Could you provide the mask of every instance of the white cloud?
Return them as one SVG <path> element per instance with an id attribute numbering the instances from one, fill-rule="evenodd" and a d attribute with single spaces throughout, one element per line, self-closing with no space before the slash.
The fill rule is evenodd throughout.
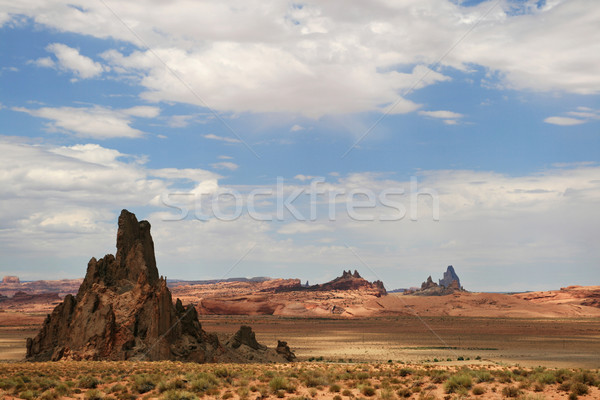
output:
<path id="1" fill-rule="evenodd" d="M 187 127 L 190 123 L 195 117 L 196 116 L 190 115 L 173 115 L 168 118 L 168 126 L 176 128 L 180 128 Z"/>
<path id="2" fill-rule="evenodd" d="M 586 107 L 579 107 L 574 111 L 570 111 L 566 113 L 569 117 L 561 116 L 555 116 L 546 118 L 544 122 L 556 125 L 565 126 L 570 126 L 583 124 L 591 121 L 600 119 L 600 110 L 596 110 Z"/>
<path id="3" fill-rule="evenodd" d="M 151 118 L 158 115 L 161 110 L 155 107 L 142 106 L 119 110 L 115 110 L 98 106 L 91 107 L 61 107 L 57 108 L 43 107 L 36 109 L 31 109 L 20 107 L 13 108 L 14 111 L 24 112 L 36 117 L 51 120 L 47 125 L 48 131 L 73 133 L 77 136 L 100 139 L 116 138 L 118 137 L 135 138 L 143 136 L 144 132 L 130 126 L 133 122 L 131 116 Z"/>
<path id="4" fill-rule="evenodd" d="M 144 167 L 137 156 L 124 154 L 116 150 L 102 147 L 96 144 L 83 144 L 71 146 L 48 146 L 19 143 L 13 138 L 0 137 L 0 151 L 3 155 L 0 159 L 0 200 L 3 205 L 0 214 L 3 224 L 0 234 L 0 247 L 4 256 L 24 251 L 43 257 L 50 253 L 58 262 L 65 257 L 100 255 L 112 250 L 114 237 L 113 227 L 116 215 L 121 208 L 137 209 L 160 203 L 161 195 L 177 188 L 182 181 L 192 182 L 196 186 L 216 182 L 219 176 L 209 171 L 194 169 L 175 169 L 151 170 Z"/>
<path id="5" fill-rule="evenodd" d="M 218 162 L 220 163 L 215 163 L 211 164 L 212 168 L 216 169 L 233 171 L 237 170 L 239 166 L 236 164 L 232 162 Z"/>
<path id="6" fill-rule="evenodd" d="M 51 68 L 55 67 L 55 62 L 49 57 L 43 57 L 35 60 L 31 61 L 31 63 L 39 67 L 42 67 Z"/>
<path id="7" fill-rule="evenodd" d="M 300 174 L 297 175 L 293 178 L 303 182 L 309 180 L 311 180 L 317 177 L 313 176 Z"/>
<path id="8" fill-rule="evenodd" d="M 52 43 L 47 46 L 46 50 L 53 53 L 57 59 L 56 64 L 60 69 L 71 72 L 81 79 L 87 79 L 100 76 L 105 69 L 101 64 L 92 60 L 91 58 L 81 55 L 77 49 L 68 46 L 60 43 Z M 52 67 L 55 65 L 53 61 L 46 57 L 35 61 L 35 65 L 46 67 Z"/>
<path id="9" fill-rule="evenodd" d="M 273 273 L 275 266 L 285 277 L 298 276 L 298 265 L 311 266 L 301 272 L 313 276 L 323 269 L 337 273 L 340 266 L 360 264 L 344 243 L 348 244 L 382 277 L 396 286 L 408 286 L 420 283 L 427 275 L 451 263 L 458 267 L 467 287 L 475 274 L 484 274 L 489 290 L 497 288 L 506 276 L 506 271 L 516 265 L 523 282 L 546 280 L 541 272 L 554 268 L 568 268 L 575 274 L 597 280 L 597 227 L 600 223 L 597 206 L 600 201 L 600 166 L 585 164 L 550 169 L 522 176 L 513 176 L 483 171 L 425 171 L 418 175 L 418 189 L 433 188 L 439 195 L 440 221 L 432 222 L 430 197 L 419 195 L 417 222 L 410 221 L 410 182 L 387 179 L 379 174 L 359 173 L 338 177 L 319 188 L 338 191 L 367 188 L 378 194 L 384 189 L 405 188 L 405 194 L 392 199 L 406 205 L 407 217 L 396 222 L 356 221 L 348 217 L 343 199 L 338 203 L 335 221 L 329 221 L 329 203 L 319 196 L 315 221 L 297 221 L 286 213 L 282 226 L 252 219 L 245 213 L 235 221 L 222 221 L 212 218 L 202 222 L 195 219 L 195 200 L 200 194 L 215 193 L 220 187 L 218 175 L 206 170 L 169 168 L 148 169 L 139 157 L 93 144 L 66 146 L 48 146 L 20 143 L 14 138 L 0 141 L 0 192 L 1 210 L 0 248 L 5 260 L 18 260 L 29 273 L 48 274 L 39 268 L 40 260 L 59 263 L 74 276 L 82 276 L 87 258 L 113 252 L 116 216 L 121 208 L 126 208 L 151 221 L 161 271 L 175 277 L 202 277 L 229 266 L 251 249 L 239 269 L 249 276 Z M 185 193 L 189 201 L 181 203 L 183 211 L 165 206 L 160 197 L 166 193 Z M 277 205 L 263 198 L 256 206 L 259 213 L 275 213 Z M 311 198 L 301 195 L 293 204 L 307 217 Z M 308 190 L 311 182 L 294 183 L 286 180 L 285 194 L 298 188 Z M 240 193 L 267 187 L 231 186 Z M 325 232 L 335 232 L 335 241 L 321 239 Z M 379 203 L 373 212 L 394 211 Z M 187 220 L 171 221 L 187 209 Z M 527 289 L 526 282 L 518 289 Z"/>
<path id="10" fill-rule="evenodd" d="M 296 124 L 294 125 L 290 128 L 291 133 L 292 132 L 295 132 L 300 131 L 306 129 L 303 126 Z"/>
<path id="11" fill-rule="evenodd" d="M 204 138 L 208 139 L 221 141 L 229 143 L 240 143 L 242 142 L 238 139 L 232 137 L 228 137 L 220 136 L 213 134 L 207 134 L 203 136 L 205 137 Z"/>
<path id="12" fill-rule="evenodd" d="M 443 110 L 440 110 L 436 111 L 418 111 L 419 115 L 421 115 L 433 118 L 448 120 L 455 120 L 463 117 L 463 115 L 462 114 L 450 111 Z"/>
<path id="13" fill-rule="evenodd" d="M 137 117 L 148 118 L 152 118 L 157 117 L 160 113 L 160 108 L 151 106 L 136 106 L 130 108 L 121 110 L 122 113 L 133 116 Z"/>
<path id="14" fill-rule="evenodd" d="M 233 157 L 225 155 L 222 155 L 218 156 L 218 159 L 226 160 L 230 160 L 234 158 Z"/>
<path id="15" fill-rule="evenodd" d="M 600 60 L 600 34 L 596 22 L 600 16 L 600 8 L 586 0 L 548 2 L 538 7 L 531 2 L 519 3 L 489 0 L 468 8 L 449 0 L 411 0 L 400 2 L 367 3 L 356 1 L 304 2 L 301 9 L 288 3 L 266 5 L 259 1 L 241 0 L 224 6 L 219 0 L 193 3 L 182 0 L 148 7 L 142 3 L 127 1 L 110 3 L 110 10 L 100 3 L 81 2 L 80 7 L 66 1 L 38 2 L 12 2 L 4 5 L 5 12 L 16 17 L 24 14 L 40 24 L 63 31 L 103 38 L 110 37 L 144 47 L 111 13 L 113 9 L 153 51 L 135 51 L 124 55 L 113 49 L 103 54 L 105 60 L 121 74 L 134 79 L 147 90 L 142 97 L 154 101 L 173 101 L 210 106 L 219 111 L 248 112 L 292 112 L 314 117 L 323 115 L 371 111 L 403 113 L 416 110 L 419 106 L 403 97 L 403 93 L 450 79 L 441 73 L 449 66 L 468 73 L 479 65 L 499 79 L 502 87 L 587 94 L 600 92 L 600 75 L 596 73 Z M 60 63 L 83 77 L 99 76 L 103 66 L 60 44 L 50 48 L 62 54 Z M 200 100 L 167 71 L 164 61 L 201 96 Z M 428 70 L 450 49 L 437 71 Z M 410 72 L 396 71 L 397 66 L 413 68 Z"/>
<path id="16" fill-rule="evenodd" d="M 545 119 L 544 118 L 544 122 L 551 124 L 563 126 L 569 126 L 582 124 L 586 122 L 585 120 L 568 117 L 564 117 L 556 116 L 554 117 L 549 117 Z"/>

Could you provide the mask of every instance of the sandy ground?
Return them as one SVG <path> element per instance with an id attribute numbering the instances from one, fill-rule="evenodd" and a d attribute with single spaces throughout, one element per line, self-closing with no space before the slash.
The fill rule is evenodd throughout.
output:
<path id="1" fill-rule="evenodd" d="M 277 339 L 286 340 L 301 361 L 321 357 L 325 360 L 337 361 L 342 360 L 387 362 L 387 360 L 421 363 L 437 359 L 440 364 L 460 364 L 473 362 L 479 356 L 482 362 L 530 366 L 600 368 L 600 319 L 592 318 L 493 318 L 471 317 L 418 317 L 405 316 L 358 319 L 332 318 L 316 318 L 310 319 L 267 316 L 202 316 L 201 321 L 204 329 L 209 332 L 233 334 L 243 323 L 252 326 L 260 342 L 272 347 L 277 344 Z M 0 360 L 19 360 L 24 357 L 26 337 L 35 335 L 46 315 L 0 312 Z"/>
<path id="2" fill-rule="evenodd" d="M 270 346 L 278 339 L 286 340 L 301 360 L 318 357 L 333 361 L 346 360 L 423 362 L 436 359 L 447 364 L 461 364 L 459 357 L 473 361 L 478 357 L 487 362 L 533 366 L 600 368 L 600 319 L 546 319 L 512 318 L 448 317 L 405 317 L 353 319 L 299 319 L 263 316 L 247 317 L 205 317 L 201 319 L 207 331 L 232 333 L 241 324 L 250 324 L 257 334 L 257 339 Z"/>

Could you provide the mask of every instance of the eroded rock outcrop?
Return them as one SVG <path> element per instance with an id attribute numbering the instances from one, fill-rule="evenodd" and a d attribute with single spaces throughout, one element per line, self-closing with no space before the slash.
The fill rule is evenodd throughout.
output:
<path id="1" fill-rule="evenodd" d="M 338 277 L 333 280 L 323 284 L 309 287 L 309 289 L 321 291 L 350 290 L 355 290 L 364 291 L 367 293 L 372 293 L 379 296 L 388 294 L 382 282 L 378 280 L 370 282 L 361 277 L 357 270 L 353 271 L 349 270 L 343 272 L 342 276 Z"/>
<path id="2" fill-rule="evenodd" d="M 436 284 L 430 275 L 426 281 L 421 284 L 421 288 L 418 290 L 409 290 L 404 292 L 404 294 L 409 294 L 423 296 L 439 296 L 448 295 L 460 291 L 465 291 L 460 285 L 460 281 L 457 274 L 452 266 L 448 266 L 447 270 L 444 274 L 442 279 L 439 280 L 439 284 Z"/>
<path id="3" fill-rule="evenodd" d="M 206 333 L 201 326 L 194 305 L 184 306 L 179 300 L 174 304 L 165 279 L 159 276 L 154 255 L 154 245 L 150 232 L 150 223 L 146 221 L 138 222 L 134 214 L 123 209 L 119 218 L 116 256 L 108 255 L 98 260 L 93 258 L 89 261 L 86 275 L 75 297 L 68 294 L 46 319 L 41 330 L 35 338 L 27 340 L 27 360 L 58 360 L 62 359 L 117 360 L 135 359 L 150 360 L 181 360 L 201 362 L 208 362 L 236 358 L 228 353 L 228 349 L 221 345 L 217 336 Z"/>

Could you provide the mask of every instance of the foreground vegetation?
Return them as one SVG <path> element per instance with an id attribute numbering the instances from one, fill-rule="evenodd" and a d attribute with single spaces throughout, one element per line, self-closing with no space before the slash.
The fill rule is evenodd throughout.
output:
<path id="1" fill-rule="evenodd" d="M 37 399 L 79 398 L 89 400 L 119 400 L 142 399 L 189 400 L 202 398 L 237 399 L 282 398 L 299 400 L 312 398 L 342 400 L 349 399 L 419 399 L 423 400 L 446 399 L 503 399 L 540 400 L 552 398 L 579 399 L 600 398 L 600 371 L 587 370 L 478 366 L 408 365 L 396 363 L 374 364 L 328 363 L 260 364 L 202 364 L 171 362 L 57 362 L 53 363 L 0 363 L 0 393 L 4 398 Z"/>

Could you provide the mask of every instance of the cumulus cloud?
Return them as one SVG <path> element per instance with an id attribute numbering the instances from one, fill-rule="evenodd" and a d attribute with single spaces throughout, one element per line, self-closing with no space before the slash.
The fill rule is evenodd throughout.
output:
<path id="1" fill-rule="evenodd" d="M 59 69 L 73 73 L 77 77 L 83 79 L 95 78 L 101 75 L 105 69 L 100 63 L 94 61 L 90 58 L 80 54 L 78 49 L 72 48 L 64 44 L 58 43 L 51 43 L 46 48 L 47 51 L 53 53 L 56 59 L 56 62 L 48 57 L 41 58 L 34 61 L 34 64 L 43 67 L 53 67 L 57 66 Z"/>
<path id="2" fill-rule="evenodd" d="M 335 274 L 340 266 L 360 263 L 345 244 L 352 247 L 385 280 L 395 286 L 418 284 L 427 275 L 450 263 L 471 274 L 481 273 L 501 286 L 507 270 L 517 265 L 519 276 L 536 278 L 540 283 L 549 268 L 571 268 L 580 276 L 597 280 L 597 227 L 600 223 L 596 205 L 600 202 L 600 168 L 595 164 L 563 166 L 519 176 L 513 176 L 485 171 L 422 171 L 417 178 L 417 203 L 411 203 L 411 181 L 394 180 L 384 175 L 364 172 L 334 177 L 319 186 L 320 191 L 345 193 L 368 189 L 375 194 L 376 206 L 368 211 L 378 215 L 398 214 L 391 201 L 402 204 L 407 212 L 403 219 L 394 221 L 361 221 L 350 218 L 346 209 L 346 196 L 337 197 L 335 219 L 330 221 L 328 194 L 317 196 L 315 221 L 298 221 L 287 211 L 280 225 L 254 219 L 246 212 L 233 221 L 222 221 L 211 215 L 205 221 L 197 218 L 199 196 L 223 190 L 219 175 L 206 170 L 169 168 L 149 169 L 139 157 L 95 144 L 56 146 L 29 144 L 11 138 L 0 141 L 0 185 L 1 217 L 0 244 L 5 260 L 19 260 L 23 268 L 35 271 L 40 259 L 58 263 L 73 276 L 82 276 L 87 258 L 114 251 L 115 219 L 120 209 L 128 208 L 151 221 L 161 270 L 174 277 L 207 277 L 234 263 L 252 248 L 239 269 L 249 276 L 277 271 L 286 276 L 294 276 L 300 265 L 311 265 L 311 277 L 323 269 Z M 305 191 L 293 203 L 304 216 L 310 216 L 310 181 L 285 180 L 284 197 L 298 190 Z M 276 200 L 264 194 L 255 200 L 256 212 L 276 216 Z M 255 189 L 276 192 L 274 183 L 270 186 L 232 186 L 228 188 L 243 194 Z M 437 222 L 432 219 L 432 195 L 439 196 L 440 218 Z M 380 201 L 379 194 L 390 189 L 405 189 L 388 195 L 386 205 Z M 416 222 L 409 219 L 414 205 L 417 213 Z M 321 239 L 333 232 L 335 241 Z M 26 249 L 31 265 L 21 255 Z M 486 288 L 490 290 L 501 288 L 491 283 Z M 233 205 L 223 204 L 223 212 Z M 186 199 L 177 201 L 178 192 Z M 519 289 L 528 289 L 526 282 Z"/>
<path id="3" fill-rule="evenodd" d="M 472 7 L 451 0 L 418 0 L 370 3 L 356 1 L 304 2 L 300 8 L 288 3 L 267 6 L 261 2 L 244 0 L 227 7 L 217 1 L 190 3 L 182 0 L 150 6 L 134 2 L 109 2 L 110 9 L 101 3 L 61 1 L 8 2 L 4 7 L 10 15 L 31 17 L 39 24 L 63 31 L 131 42 L 141 49 L 130 53 L 114 49 L 103 53 L 104 60 L 118 73 L 134 79 L 144 88 L 143 98 L 153 101 L 174 101 L 209 106 L 220 111 L 245 112 L 291 112 L 313 117 L 324 115 L 371 111 L 402 113 L 418 110 L 419 106 L 406 98 L 405 93 L 448 80 L 447 67 L 468 73 L 479 66 L 498 79 L 500 86 L 516 89 L 592 94 L 600 92 L 600 79 L 596 66 L 600 64 L 600 32 L 595 23 L 600 17 L 600 8 L 584 0 L 519 3 L 489 0 Z M 56 55 L 58 63 L 82 78 L 98 76 L 104 67 L 61 43 L 48 46 Z M 141 43 L 111 13 L 112 9 L 145 41 Z M 194 88 L 194 93 L 181 83 L 180 78 Z M 164 63 L 175 72 L 176 77 L 166 69 Z M 147 44 L 153 51 L 143 50 Z M 431 69 L 440 60 L 439 68 Z"/>
<path id="4" fill-rule="evenodd" d="M 128 138 L 139 138 L 145 133 L 131 126 L 133 122 L 132 117 L 152 118 L 160 113 L 160 108 L 147 106 L 140 106 L 127 109 L 116 110 L 99 106 L 92 107 L 43 107 L 36 109 L 31 109 L 20 107 L 13 108 L 14 111 L 24 112 L 35 117 L 46 119 L 52 121 L 47 124 L 48 131 L 69 133 L 81 137 L 100 139 L 105 139 L 121 137 Z"/>
<path id="5" fill-rule="evenodd" d="M 198 186 L 204 182 L 215 182 L 219 176 L 209 171 L 194 169 L 151 170 L 145 167 L 138 157 L 94 144 L 82 144 L 71 146 L 50 146 L 29 144 L 0 137 L 0 152 L 4 155 L 0 160 L 0 200 L 3 205 L 0 214 L 4 227 L 0 232 L 0 244 L 5 255 L 13 251 L 20 252 L 25 251 L 42 255 L 51 252 L 57 258 L 95 254 L 99 251 L 104 251 L 103 245 L 112 243 L 112 239 L 102 236 L 112 230 L 115 214 L 123 207 L 139 208 L 160 204 L 160 199 L 164 192 L 174 190 L 184 181 Z"/>

